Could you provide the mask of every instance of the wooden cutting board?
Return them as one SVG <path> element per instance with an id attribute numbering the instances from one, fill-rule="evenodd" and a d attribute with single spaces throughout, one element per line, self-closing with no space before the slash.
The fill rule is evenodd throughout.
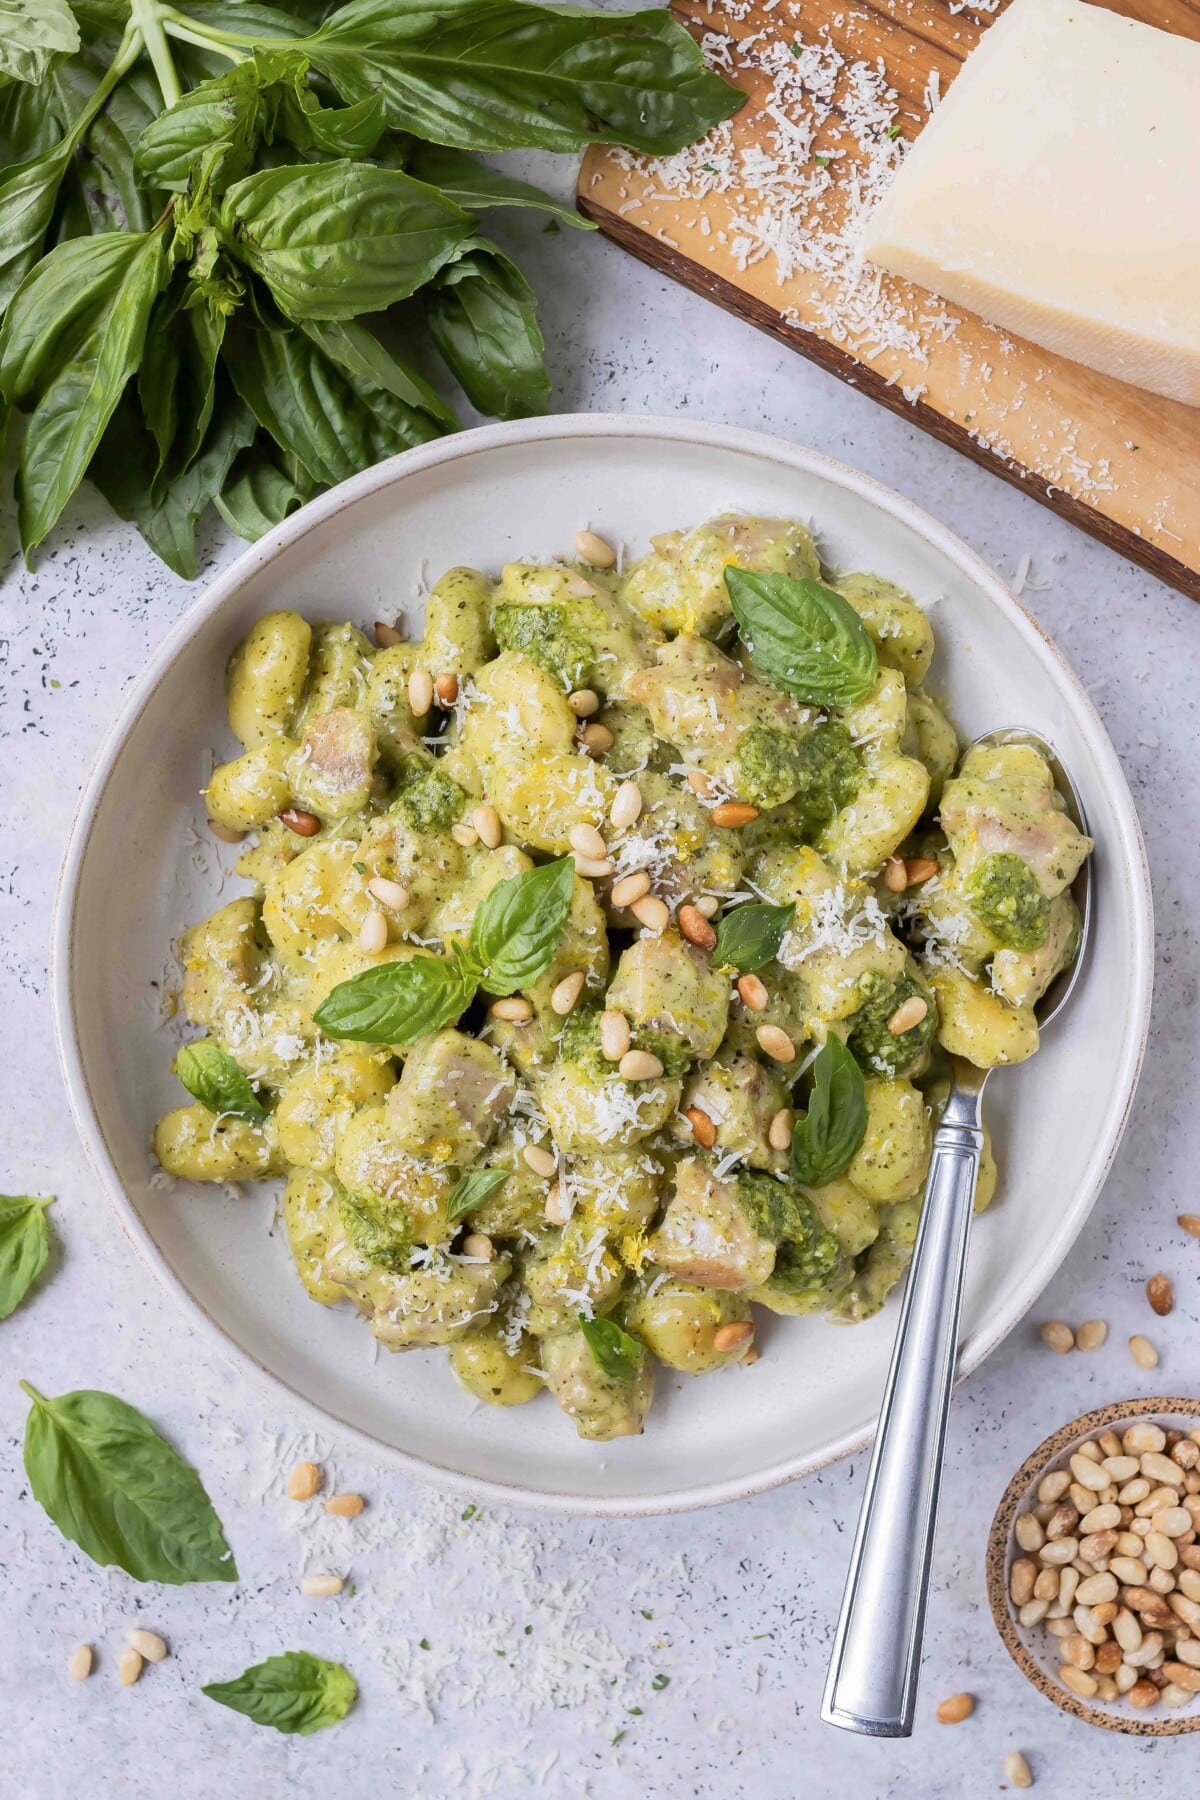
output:
<path id="1" fill-rule="evenodd" d="M 644 159 L 623 151 L 591 150 L 584 161 L 577 199 L 581 211 L 633 254 L 768 332 L 1013 483 L 1187 594 L 1200 601 L 1200 411 L 1153 396 L 1050 354 L 904 282 L 863 267 L 855 251 L 856 227 L 888 180 L 904 149 L 895 139 L 913 140 L 1006 0 L 711 0 L 676 0 L 675 11 L 705 46 L 707 56 L 750 95 L 741 112 L 697 147 L 669 159 Z M 1112 9 L 1200 41 L 1200 0 L 1113 0 Z"/>

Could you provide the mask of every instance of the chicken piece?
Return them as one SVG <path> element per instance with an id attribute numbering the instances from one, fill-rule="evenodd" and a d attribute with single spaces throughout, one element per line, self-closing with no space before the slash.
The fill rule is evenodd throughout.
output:
<path id="1" fill-rule="evenodd" d="M 542 1344 L 542 1367 L 547 1386 L 562 1410 L 574 1419 L 579 1437 L 593 1441 L 608 1441 L 620 1436 L 641 1434 L 653 1395 L 654 1378 L 652 1361 L 647 1355 L 629 1380 L 620 1380 L 606 1374 L 599 1366 L 582 1330 L 576 1327 L 546 1338 Z"/>
<path id="2" fill-rule="evenodd" d="M 491 1140 L 501 1117 L 508 1111 L 516 1090 L 515 1080 L 496 1051 L 488 1045 L 450 1028 L 418 1041 L 410 1051 L 400 1080 L 387 1099 L 387 1120 L 390 1133 L 403 1152 L 441 1162 L 471 1162 Z"/>
<path id="3" fill-rule="evenodd" d="M 697 1286 L 737 1291 L 759 1287 L 771 1275 L 776 1259 L 776 1243 L 759 1233 L 739 1200 L 737 1179 L 719 1179 L 709 1159 L 689 1158 L 678 1164 L 674 1193 L 660 1226 L 648 1242 L 649 1255 L 656 1265 Z"/>
<path id="4" fill-rule="evenodd" d="M 498 1295 L 512 1273 L 511 1259 L 501 1254 L 486 1263 L 460 1261 L 442 1256 L 424 1266 L 398 1275 L 367 1260 L 344 1239 L 325 1257 L 325 1275 L 341 1284 L 370 1319 L 372 1333 L 383 1346 L 394 1350 L 457 1342 L 498 1310 Z"/>
<path id="5" fill-rule="evenodd" d="M 650 1265 L 646 1267 L 623 1308 L 625 1326 L 667 1367 L 693 1375 L 702 1375 L 743 1360 L 749 1341 L 743 1336 L 736 1342 L 719 1349 L 715 1338 L 724 1326 L 751 1322 L 751 1306 L 743 1294 L 696 1286 Z"/>
<path id="6" fill-rule="evenodd" d="M 726 1061 L 708 1063 L 694 1074 L 683 1095 L 683 1109 L 698 1107 L 716 1126 L 716 1149 L 722 1154 L 736 1151 L 753 1168 L 782 1167 L 787 1155 L 772 1149 L 767 1139 L 771 1121 L 788 1102 L 788 1083 L 753 1056 L 739 1053 Z"/>
<path id="7" fill-rule="evenodd" d="M 968 752 L 956 777 L 945 784 L 939 815 L 952 852 L 966 874 L 992 854 L 1010 853 L 1018 857 L 1031 869 L 1044 896 L 1052 899 L 1070 885 L 1093 846 L 1093 840 L 1080 833 L 1066 813 L 1045 759 L 1030 745 L 979 746 Z"/>
<path id="8" fill-rule="evenodd" d="M 366 715 L 343 705 L 311 718 L 298 751 L 291 759 L 289 771 L 294 798 L 302 807 L 326 819 L 339 819 L 361 810 L 370 796 L 372 775 L 379 752 L 375 733 Z"/>

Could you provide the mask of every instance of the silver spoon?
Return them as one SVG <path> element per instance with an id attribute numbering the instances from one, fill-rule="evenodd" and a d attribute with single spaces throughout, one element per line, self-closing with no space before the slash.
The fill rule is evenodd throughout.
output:
<path id="1" fill-rule="evenodd" d="M 983 1139 L 980 1118 L 982 1094 L 989 1072 L 954 1057 L 952 1087 L 934 1143 L 930 1169 L 822 1704 L 822 1719 L 843 1729 L 869 1736 L 908 1737 L 912 1729 L 949 1406 L 954 1375 L 971 1218 Z M 1083 964 L 1091 916 L 1090 862 L 1085 861 L 1073 887 L 1081 922 L 1078 952 L 1071 966 L 1056 977 L 1038 1005 L 1039 1030 L 1044 1030 L 1066 1005 Z M 1028 743 L 1045 755 L 1074 824 L 1086 834 L 1086 820 L 1078 793 L 1051 746 L 1032 732 L 1010 729 L 988 732 L 977 744 Z"/>

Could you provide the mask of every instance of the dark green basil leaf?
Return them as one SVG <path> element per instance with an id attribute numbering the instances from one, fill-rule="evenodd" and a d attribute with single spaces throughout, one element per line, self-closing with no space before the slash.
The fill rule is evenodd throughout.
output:
<path id="1" fill-rule="evenodd" d="M 169 463 L 172 475 L 184 472 L 199 453 L 212 417 L 218 356 L 226 320 L 203 305 L 188 305 L 195 292 L 183 271 L 177 271 L 169 289 L 156 300 L 149 322 L 138 379 L 138 393 L 144 416 L 158 447 L 156 484 Z"/>
<path id="2" fill-rule="evenodd" d="M 221 492 L 215 499 L 216 509 L 225 522 L 236 534 L 253 543 L 304 504 L 314 490 L 307 478 L 304 490 L 290 479 L 272 460 L 264 433 L 237 459 Z"/>
<path id="3" fill-rule="evenodd" d="M 34 160 L 54 147 L 63 134 L 64 122 L 58 104 L 57 84 L 52 78 L 35 86 L 22 82 L 0 83 L 0 169 L 10 174 L 14 166 Z"/>
<path id="4" fill-rule="evenodd" d="M 864 1079 L 855 1058 L 839 1038 L 830 1034 L 813 1063 L 813 1083 L 807 1115 L 797 1120 L 792 1140 L 791 1163 L 795 1178 L 810 1188 L 823 1185 L 843 1174 L 864 1140 L 867 1122 Z"/>
<path id="5" fill-rule="evenodd" d="M 298 74 L 280 89 L 274 131 L 303 151 L 316 151 L 330 156 L 357 160 L 371 156 L 386 127 L 383 105 L 378 95 L 372 94 L 351 107 L 323 108 L 307 83 L 303 65 Z"/>
<path id="6" fill-rule="evenodd" d="M 176 1074 L 181 1083 L 193 1097 L 215 1115 L 230 1115 L 255 1125 L 261 1124 L 268 1114 L 258 1099 L 249 1080 L 232 1056 L 211 1038 L 202 1038 L 183 1047 L 176 1057 Z"/>
<path id="7" fill-rule="evenodd" d="M 80 48 L 79 29 L 66 0 L 0 0 L 0 75 L 28 83 L 41 83 L 56 57 L 73 53 Z"/>
<path id="8" fill-rule="evenodd" d="M 512 261 L 483 240 L 476 240 L 438 274 L 429 290 L 427 317 L 432 340 L 473 406 L 483 413 L 508 420 L 544 414 L 549 405 L 550 383 L 544 360 L 544 341 L 537 320 L 536 297 Z"/>
<path id="9" fill-rule="evenodd" d="M 568 856 L 496 883 L 477 908 L 471 930 L 470 949 L 483 970 L 479 984 L 490 994 L 505 996 L 533 983 L 551 964 L 571 906 L 575 874 L 574 857 Z"/>
<path id="10" fill-rule="evenodd" d="M 487 1168 L 466 1171 L 456 1182 L 448 1198 L 446 1209 L 446 1221 L 452 1221 L 464 1214 L 477 1208 L 509 1179 L 510 1171 Z"/>
<path id="11" fill-rule="evenodd" d="M 49 1255 L 50 1237 L 46 1208 L 53 1204 L 53 1197 L 45 1198 L 0 1195 L 0 1319 L 5 1319 L 15 1310 L 44 1269 Z"/>
<path id="12" fill-rule="evenodd" d="M 379 964 L 334 987 L 314 1014 L 315 1023 L 330 1037 L 368 1042 L 408 1044 L 458 1019 L 473 997 L 473 988 L 458 962 L 427 955 L 417 955 L 408 960 Z"/>
<path id="13" fill-rule="evenodd" d="M 597 1365 L 604 1375 L 615 1381 L 629 1382 L 634 1379 L 644 1360 L 645 1350 L 641 1342 L 609 1318 L 589 1318 L 579 1314 L 579 1324 Z"/>
<path id="14" fill-rule="evenodd" d="M 697 41 L 662 9 L 610 14 L 564 5 L 523 4 L 521 0 L 349 0 L 304 46 L 312 61 L 348 101 L 379 92 L 392 125 L 439 144 L 488 151 L 527 147 L 570 152 L 589 142 L 619 142 L 652 154 L 669 154 L 700 137 L 743 104 L 744 95 L 706 68 Z"/>
<path id="15" fill-rule="evenodd" d="M 817 705 L 844 706 L 854 704 L 872 691 L 879 677 L 876 650 L 857 612 L 843 596 L 814 579 L 757 573 L 731 565 L 725 569 L 725 582 L 742 637 L 754 664 L 773 682 L 801 700 Z"/>
<path id="16" fill-rule="evenodd" d="M 210 192 L 218 195 L 250 170 L 257 138 L 263 122 L 263 102 L 254 66 L 249 60 L 187 92 L 175 105 L 162 112 L 147 125 L 137 143 L 136 164 L 142 179 L 161 188 L 182 192 L 188 187 L 194 165 L 203 154 L 208 158 L 207 177 Z"/>
<path id="17" fill-rule="evenodd" d="M 26 276 L 41 256 L 43 243 L 52 220 L 63 176 L 71 159 L 71 145 L 65 141 L 49 151 L 6 171 L 0 182 L 0 313 L 7 306 Z"/>
<path id="18" fill-rule="evenodd" d="M 23 1380 L 20 1385 L 33 1401 L 25 1431 L 24 1462 L 33 1495 L 62 1533 L 102 1567 L 117 1565 L 138 1580 L 178 1585 L 195 1581 L 237 1581 L 237 1570 L 220 1524 L 198 1475 L 135 1408 L 107 1393 L 85 1389 L 47 1400 Z"/>
<path id="19" fill-rule="evenodd" d="M 356 384 L 360 393 L 390 396 L 414 414 L 426 416 L 447 431 L 457 430 L 458 420 L 430 383 L 397 359 L 370 330 L 353 320 L 298 320 L 298 328 Z"/>
<path id="20" fill-rule="evenodd" d="M 407 297 L 431 278 L 470 234 L 474 224 L 465 212 L 431 188 L 398 171 L 345 160 L 263 170 L 234 184 L 225 194 L 220 227 L 241 257 L 266 281 L 279 305 L 291 316 L 313 319 L 345 319 L 384 308 Z"/>
<path id="21" fill-rule="evenodd" d="M 546 212 L 573 228 L 587 231 L 597 229 L 568 203 L 559 201 L 534 185 L 511 178 L 460 151 L 438 145 L 416 142 L 408 162 L 409 171 L 419 179 L 439 189 L 466 210 L 477 213 L 500 207 L 522 207 Z"/>
<path id="22" fill-rule="evenodd" d="M 162 211 L 166 195 L 146 186 L 139 178 L 135 160 L 135 145 L 150 121 L 157 117 L 162 103 L 156 80 L 149 66 L 139 66 L 129 71 L 109 97 L 79 144 L 74 165 L 94 232 L 113 231 L 141 232 L 150 229 Z M 57 71 L 60 85 L 67 68 Z"/>
<path id="23" fill-rule="evenodd" d="M 207 1684 L 200 1690 L 212 1700 L 282 1733 L 306 1735 L 341 1721 L 351 1709 L 357 1696 L 356 1682 L 342 1665 L 304 1652 L 287 1652 L 250 1667 L 232 1681 Z"/>
<path id="24" fill-rule="evenodd" d="M 726 913 L 719 922 L 712 960 L 715 966 L 730 965 L 742 973 L 755 972 L 776 958 L 795 913 L 795 904 L 779 905 L 748 903 Z"/>

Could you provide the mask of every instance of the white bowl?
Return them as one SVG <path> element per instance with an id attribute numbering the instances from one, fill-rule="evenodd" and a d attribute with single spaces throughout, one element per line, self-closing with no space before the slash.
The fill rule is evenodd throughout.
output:
<path id="1" fill-rule="evenodd" d="M 153 1187 L 147 1149 L 155 1116 L 181 1098 L 168 1066 L 173 1042 L 154 1026 L 162 984 L 175 985 L 171 944 L 179 930 L 240 890 L 224 847 L 186 837 L 204 818 L 198 795 L 213 752 L 233 754 L 222 695 L 225 659 L 258 614 L 276 606 L 365 624 L 413 608 L 424 578 L 458 562 L 494 568 L 515 556 L 565 552 L 583 524 L 640 550 L 650 534 L 734 508 L 811 520 L 828 563 L 884 573 L 932 606 L 939 647 L 933 678 L 967 736 L 1001 725 L 1029 725 L 1053 742 L 1079 785 L 1095 838 L 1096 918 L 1086 980 L 1032 1064 L 996 1076 L 987 1097 L 1003 1177 L 999 1200 L 977 1227 L 965 1303 L 961 1369 L 974 1369 L 1024 1314 L 1063 1259 L 1096 1198 L 1121 1136 L 1143 1055 L 1152 989 L 1152 910 L 1144 848 L 1129 791 L 1101 722 L 1078 681 L 1033 620 L 967 546 L 908 502 L 847 467 L 775 438 L 695 421 L 582 414 L 487 428 L 443 440 L 373 468 L 312 503 L 240 557 L 188 611 L 127 696 L 83 797 L 62 871 L 53 938 L 54 1015 L 66 1082 L 80 1131 L 124 1229 L 191 1321 L 276 1388 L 407 1471 L 477 1493 L 575 1511 L 642 1514 L 720 1502 L 771 1487 L 860 1447 L 872 1432 L 894 1327 L 894 1310 L 850 1331 L 819 1319 L 764 1321 L 758 1365 L 698 1383 L 663 1370 L 645 1436 L 605 1445 L 583 1444 L 549 1400 L 512 1411 L 477 1406 L 456 1383 L 443 1352 L 371 1358 L 365 1326 L 347 1311 L 319 1309 L 304 1294 L 265 1201 L 216 1189 Z"/>

